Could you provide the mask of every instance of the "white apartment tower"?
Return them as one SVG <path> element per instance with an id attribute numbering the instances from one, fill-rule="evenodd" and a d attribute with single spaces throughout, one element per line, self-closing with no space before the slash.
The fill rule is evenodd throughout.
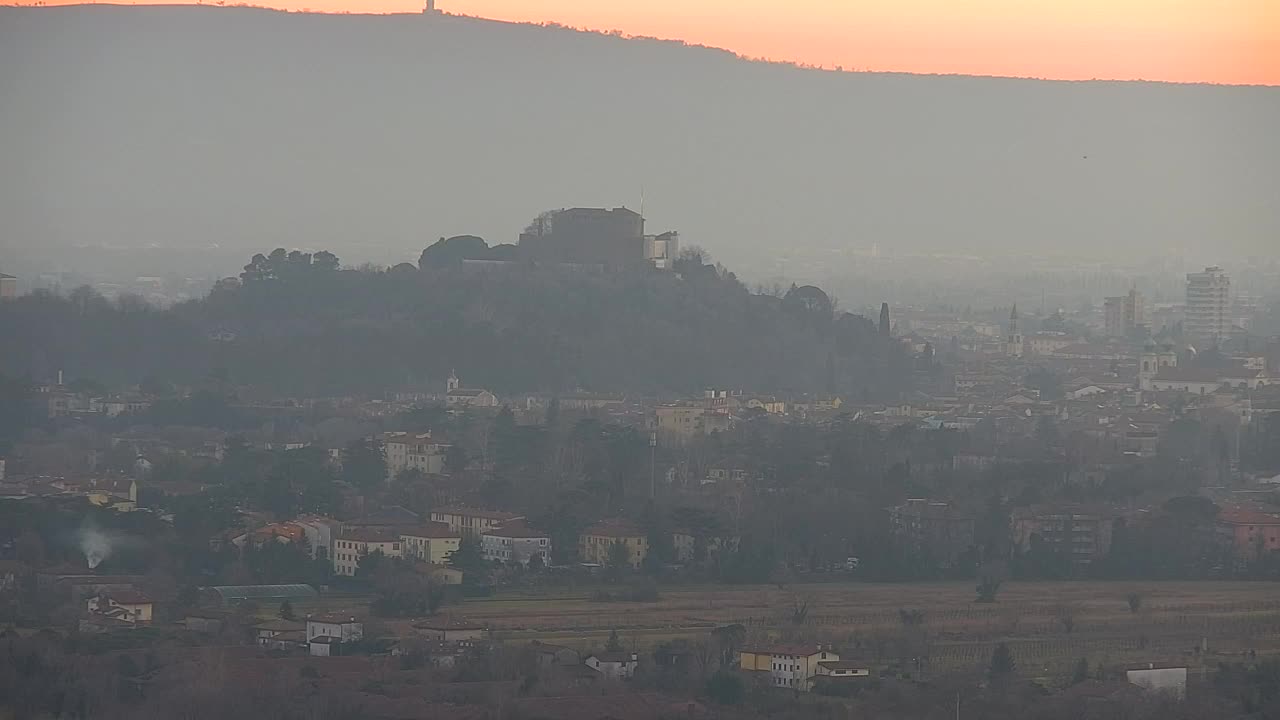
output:
<path id="1" fill-rule="evenodd" d="M 1230 310 L 1230 278 L 1220 267 L 1212 266 L 1199 273 L 1188 273 L 1186 285 L 1186 302 L 1184 315 L 1183 332 L 1188 340 L 1206 345 L 1216 344 L 1229 337 L 1231 327 Z"/>

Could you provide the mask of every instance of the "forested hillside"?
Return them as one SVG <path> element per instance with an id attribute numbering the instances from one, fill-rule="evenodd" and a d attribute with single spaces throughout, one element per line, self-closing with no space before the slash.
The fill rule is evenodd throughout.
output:
<path id="1" fill-rule="evenodd" d="M 112 303 L 83 288 L 63 297 L 41 293 L 0 305 L 0 336 L 17 340 L 0 349 L 0 372 L 43 381 L 63 369 L 69 377 L 88 377 L 113 385 L 138 383 L 149 377 L 185 384 L 213 375 L 273 392 L 319 395 L 413 387 L 439 389 L 452 369 L 469 384 L 500 392 L 585 390 L 642 393 L 689 393 L 711 386 L 780 391 L 857 393 L 891 391 L 900 381 L 893 352 L 865 318 L 835 311 L 822 291 L 807 286 L 778 297 L 751 293 L 730 273 L 691 257 L 681 261 L 679 273 L 594 273 L 523 265 L 480 269 L 460 264 L 419 269 L 405 263 L 389 270 L 341 270 L 303 255 L 287 262 L 278 250 L 278 269 L 246 272 L 242 286 L 219 286 L 208 298 L 161 311 L 127 298 Z"/>

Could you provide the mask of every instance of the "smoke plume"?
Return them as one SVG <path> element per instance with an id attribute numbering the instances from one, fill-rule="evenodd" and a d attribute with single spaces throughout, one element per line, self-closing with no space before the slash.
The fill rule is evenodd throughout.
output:
<path id="1" fill-rule="evenodd" d="M 90 569 L 95 568 L 112 554 L 113 544 L 109 536 L 94 526 L 80 529 L 79 536 L 80 548 L 85 556 Z"/>

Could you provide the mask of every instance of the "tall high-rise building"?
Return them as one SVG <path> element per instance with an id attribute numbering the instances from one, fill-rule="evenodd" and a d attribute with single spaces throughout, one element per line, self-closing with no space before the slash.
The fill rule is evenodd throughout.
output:
<path id="1" fill-rule="evenodd" d="M 1215 344 L 1229 337 L 1231 327 L 1230 312 L 1230 278 L 1220 267 L 1212 266 L 1199 273 L 1188 273 L 1186 285 L 1186 303 L 1184 311 L 1183 335 L 1194 343 Z"/>
<path id="2" fill-rule="evenodd" d="M 890 314 L 888 302 L 882 303 L 879 320 L 879 332 L 881 336 L 886 337 L 891 336 Z"/>
<path id="3" fill-rule="evenodd" d="M 1131 289 L 1127 296 L 1109 297 L 1105 299 L 1105 315 L 1106 335 L 1113 338 L 1130 337 L 1134 335 L 1138 328 L 1147 325 L 1145 298 L 1135 289 Z"/>

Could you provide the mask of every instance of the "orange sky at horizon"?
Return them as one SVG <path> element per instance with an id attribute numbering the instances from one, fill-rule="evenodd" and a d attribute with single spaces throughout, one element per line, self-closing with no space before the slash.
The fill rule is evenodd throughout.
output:
<path id="1" fill-rule="evenodd" d="M 741 55 L 855 70 L 1030 77 L 1069 80 L 1108 79 L 1280 86 L 1280 0 L 968 0 L 963 3 L 943 0 L 494 0 L 436 0 L 443 12 L 522 22 L 555 22 L 575 27 L 673 39 L 728 49 Z M 322 12 L 383 13 L 418 12 L 423 0 L 251 0 L 248 4 Z M 79 4 L 74 0 L 50 0 L 46 4 Z"/>

